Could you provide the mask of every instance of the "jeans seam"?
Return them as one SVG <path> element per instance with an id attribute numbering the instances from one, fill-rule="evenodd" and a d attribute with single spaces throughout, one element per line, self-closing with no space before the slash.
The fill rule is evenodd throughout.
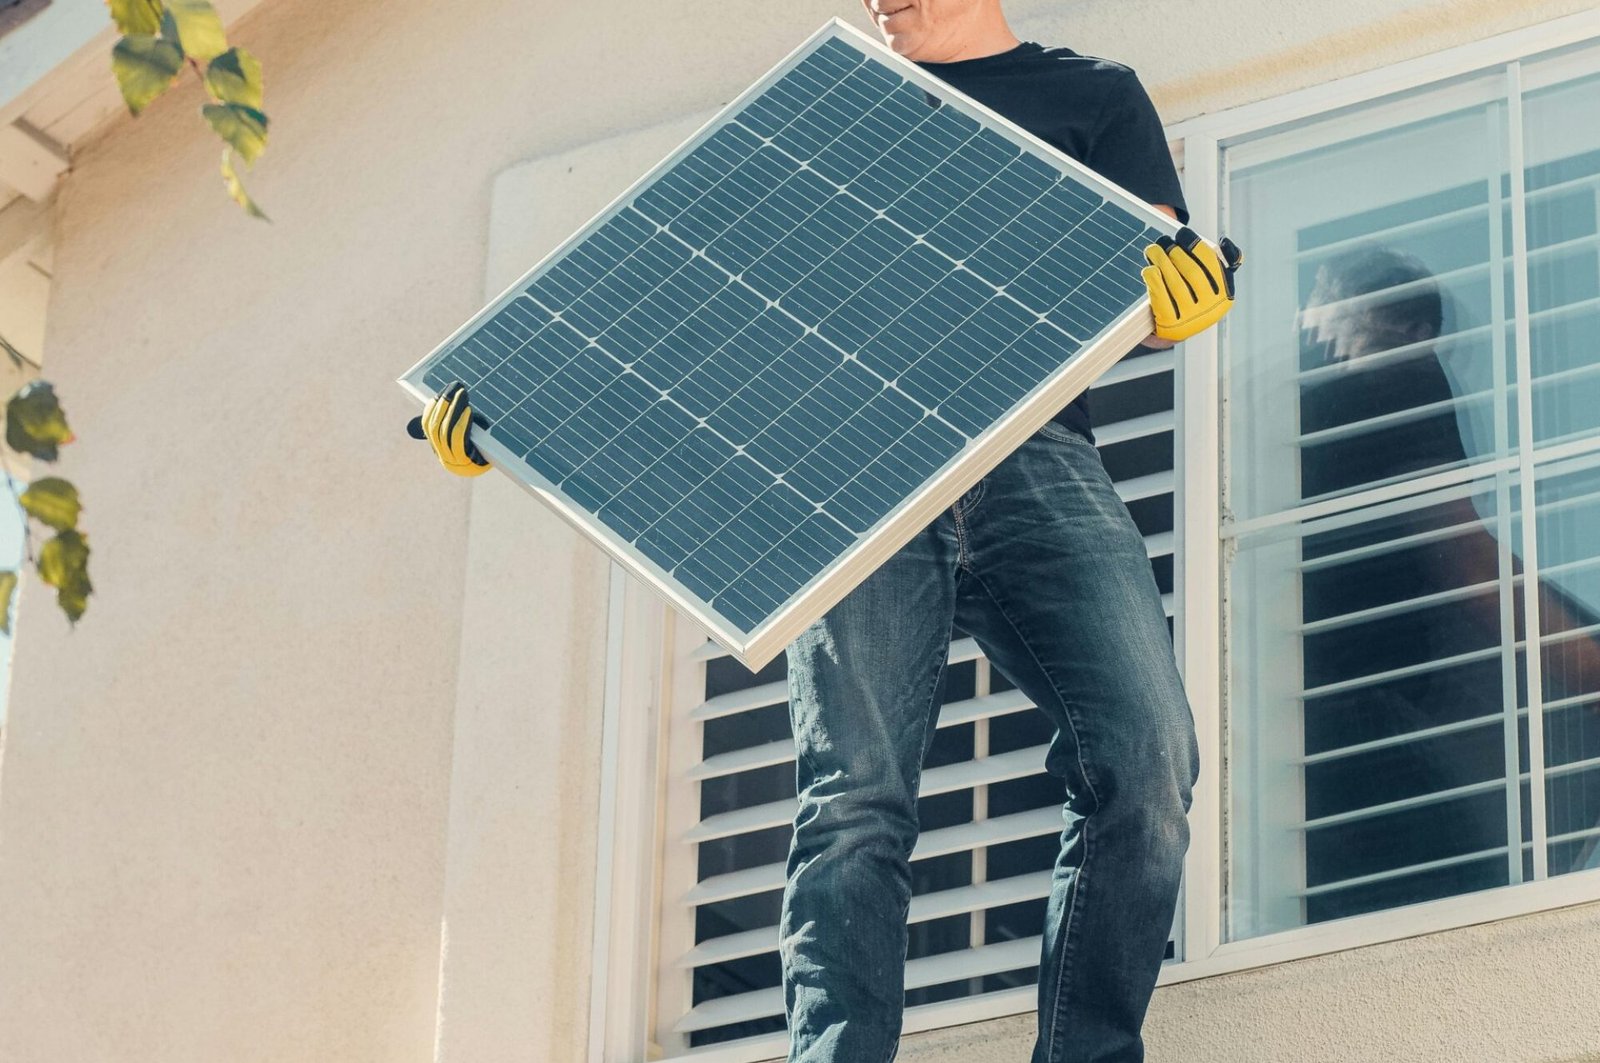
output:
<path id="1" fill-rule="evenodd" d="M 924 703 L 923 720 L 923 731 L 919 744 L 919 752 L 916 769 L 918 776 L 916 783 L 920 783 L 921 765 L 927 754 L 928 736 L 932 728 L 935 701 L 939 691 L 940 678 L 948 662 L 948 636 L 942 644 L 937 645 L 932 657 L 931 680 Z M 882 1063 L 891 1063 L 898 1051 L 900 1034 L 897 1032 L 890 1044 L 886 1055 L 882 1056 Z M 792 1011 L 788 997 L 789 986 L 785 975 L 783 987 L 785 992 L 785 1020 L 792 1019 Z M 791 1027 L 791 1055 L 795 1046 L 793 1031 Z M 908 907 L 902 910 L 902 923 L 908 916 Z M 797 745 L 797 759 L 801 754 Z M 903 1029 L 903 1015 L 900 1029 Z M 900 959 L 904 964 L 904 955 Z"/>
<path id="2" fill-rule="evenodd" d="M 970 571 L 970 563 L 964 515 L 961 501 L 959 499 L 952 507 L 952 512 L 958 549 L 956 561 L 956 567 L 958 571 Z"/>
<path id="3" fill-rule="evenodd" d="M 932 677 L 925 703 L 923 718 L 925 722 L 923 735 L 919 744 L 918 773 L 920 784 L 921 762 L 927 756 L 928 735 L 931 728 L 940 679 L 948 660 L 948 638 L 946 644 L 937 648 L 933 660 Z M 898 1032 L 891 1042 L 886 1053 L 882 1058 L 882 1063 L 890 1063 L 898 1053 L 900 1035 Z M 908 917 L 909 911 L 908 906 L 902 913 L 902 922 Z M 903 1032 L 903 1016 L 901 1027 Z M 904 963 L 903 955 L 900 962 Z"/>
<path id="4" fill-rule="evenodd" d="M 969 492 L 969 497 L 960 500 L 959 504 L 965 516 L 969 516 L 974 512 L 987 493 L 987 488 L 989 477 L 985 475 Z"/>
<path id="5" fill-rule="evenodd" d="M 933 718 L 935 711 L 935 700 L 939 692 L 940 679 L 948 662 L 948 632 L 944 643 L 936 648 L 933 659 L 934 663 L 931 673 L 931 680 L 923 713 L 924 727 L 917 770 L 920 784 L 921 762 L 926 758 L 929 738 L 930 725 L 936 722 Z"/>
<path id="6" fill-rule="evenodd" d="M 1102 806 L 1084 759 L 1084 744 L 1073 716 L 1073 704 L 1064 695 L 1057 681 L 1035 652 L 1019 626 L 1007 611 L 1004 605 L 977 573 L 974 578 L 1017 637 L 1019 644 L 1027 653 L 1046 680 L 1062 705 L 1064 718 L 1073 734 L 1075 758 L 1095 807 L 1083 817 L 1083 854 L 1068 910 L 1063 916 L 1058 938 L 1060 951 L 1055 990 L 1052 998 L 1049 1032 L 1045 1046 L 1047 1060 L 1054 1059 L 1060 999 L 1071 959 L 1069 951 L 1075 927 L 1073 921 L 1080 896 L 1087 887 L 1087 874 L 1092 854 L 1092 836 L 1093 818 Z"/>

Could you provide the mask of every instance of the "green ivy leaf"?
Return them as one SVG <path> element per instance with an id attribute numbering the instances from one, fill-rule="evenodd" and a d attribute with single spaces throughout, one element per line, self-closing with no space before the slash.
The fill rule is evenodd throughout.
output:
<path id="1" fill-rule="evenodd" d="M 86 569 L 90 552 L 86 536 L 75 530 L 66 530 L 59 533 L 44 544 L 41 549 L 37 565 L 38 574 L 44 582 L 57 588 L 58 603 L 70 621 L 76 622 L 86 610 L 87 600 L 93 589 Z"/>
<path id="2" fill-rule="evenodd" d="M 18 572 L 14 571 L 0 571 L 0 632 L 8 636 L 12 635 L 11 620 L 11 608 L 16 588 L 18 584 Z"/>
<path id="3" fill-rule="evenodd" d="M 27 512 L 42 523 L 59 531 L 75 529 L 82 508 L 77 490 L 72 483 L 57 477 L 48 477 L 32 482 L 19 497 L 19 502 Z"/>
<path id="4" fill-rule="evenodd" d="M 186 56 L 202 62 L 209 61 L 227 50 L 228 46 L 221 18 L 209 0 L 167 0 L 165 13 L 172 30 L 168 35 L 176 38 Z"/>
<path id="5" fill-rule="evenodd" d="M 215 131 L 248 163 L 253 163 L 265 149 L 268 119 L 266 115 L 252 107 L 239 104 L 207 104 L 202 107 L 202 113 Z"/>
<path id="6" fill-rule="evenodd" d="M 263 84 L 261 64 L 254 56 L 242 48 L 234 47 L 218 56 L 210 62 L 205 74 L 206 85 L 220 101 L 258 109 L 262 106 Z"/>
<path id="7" fill-rule="evenodd" d="M 177 27 L 170 10 L 164 9 L 161 16 L 159 31 L 160 37 L 179 49 L 181 56 L 182 52 L 181 43 L 179 39 Z"/>
<path id="8" fill-rule="evenodd" d="M 57 461 L 59 445 L 73 441 L 74 437 L 51 385 L 44 380 L 36 380 L 26 385 L 10 398 L 6 407 L 6 442 L 14 450 L 47 461 Z"/>
<path id="9" fill-rule="evenodd" d="M 162 0 L 106 0 L 112 17 L 119 31 L 125 34 L 154 35 L 159 29 L 162 12 Z"/>
<path id="10" fill-rule="evenodd" d="M 137 115 L 169 86 L 182 66 L 183 57 L 177 46 L 167 40 L 148 35 L 130 35 L 122 38 L 113 48 L 112 67 L 124 99 L 132 114 Z"/>
<path id="11" fill-rule="evenodd" d="M 232 157 L 232 150 L 226 146 L 223 150 L 221 169 L 229 195 L 251 216 L 270 222 L 268 217 L 249 195 L 238 176 Z"/>

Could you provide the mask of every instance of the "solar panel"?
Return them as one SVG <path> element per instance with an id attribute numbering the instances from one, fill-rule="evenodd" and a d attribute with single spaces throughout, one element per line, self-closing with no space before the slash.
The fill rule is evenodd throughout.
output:
<path id="1" fill-rule="evenodd" d="M 420 399 L 459 378 L 470 388 L 481 450 L 754 668 L 761 666 L 1151 330 L 1141 249 L 1177 224 L 835 18 L 400 379 Z"/>

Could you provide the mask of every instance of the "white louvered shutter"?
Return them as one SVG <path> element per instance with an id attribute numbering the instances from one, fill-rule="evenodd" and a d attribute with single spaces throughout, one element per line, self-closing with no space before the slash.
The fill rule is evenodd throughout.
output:
<path id="1" fill-rule="evenodd" d="M 692 642 L 678 647 L 671 765 L 676 789 L 667 824 L 658 1041 L 670 1051 L 747 1039 L 771 1042 L 784 1028 L 776 930 L 795 803 L 793 744 L 788 722 L 783 657 L 755 676 L 710 644 Z M 1047 720 L 982 657 L 971 638 L 958 637 L 953 643 L 938 736 L 924 769 L 919 807 L 923 832 L 913 857 L 906 1001 L 913 1015 L 990 994 L 1010 993 L 1020 1011 L 1031 1006 L 1045 902 L 1062 826 L 1063 786 L 1043 771 L 1044 754 L 1053 732 Z M 1091 391 L 1096 433 L 1104 460 L 1143 533 L 1171 616 L 1173 516 L 1173 353 L 1164 351 L 1129 356 Z"/>

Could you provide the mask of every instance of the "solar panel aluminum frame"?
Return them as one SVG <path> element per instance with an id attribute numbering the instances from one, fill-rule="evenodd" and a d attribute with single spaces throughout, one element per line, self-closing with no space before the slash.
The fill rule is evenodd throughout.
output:
<path id="1" fill-rule="evenodd" d="M 664 570 L 485 431 L 472 437 L 485 456 L 659 595 L 705 628 L 709 636 L 753 671 L 765 666 L 802 631 L 848 593 L 1153 330 L 1148 298 L 1130 307 L 956 455 L 756 627 L 747 632 L 667 574 Z M 398 383 L 419 402 L 434 397 L 422 379 L 429 366 L 526 289 L 538 276 L 627 205 L 660 175 L 695 149 L 760 94 L 828 40 L 836 40 L 881 61 L 946 104 L 993 129 L 1023 149 L 1168 235 L 1176 233 L 1178 223 L 1128 192 L 838 18 L 831 19 L 720 111 L 680 146 L 634 182 L 586 224 L 547 255 L 400 377 Z"/>

